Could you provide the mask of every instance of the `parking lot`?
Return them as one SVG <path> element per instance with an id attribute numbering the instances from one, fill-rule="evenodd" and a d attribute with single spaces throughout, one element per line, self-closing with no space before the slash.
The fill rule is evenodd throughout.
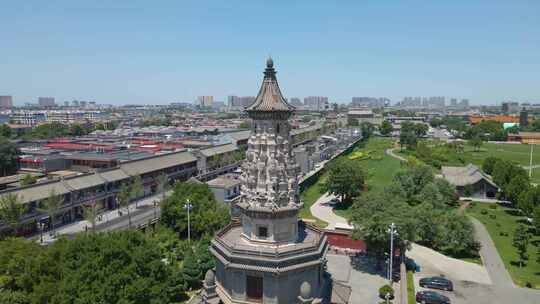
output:
<path id="1" fill-rule="evenodd" d="M 343 255 L 327 254 L 328 265 L 328 270 L 334 280 L 342 282 L 351 287 L 351 295 L 349 301 L 350 304 L 374 304 L 382 302 L 377 293 L 379 288 L 388 282 L 384 277 L 384 271 L 375 271 L 373 266 L 375 263 L 371 260 L 365 257 L 357 259 Z M 395 293 L 399 293 L 399 283 L 393 285 Z M 399 300 L 395 300 L 393 304 L 399 304 Z"/>
<path id="2" fill-rule="evenodd" d="M 446 296 L 450 299 L 452 304 L 467 304 L 471 303 L 480 304 L 504 304 L 508 303 L 523 304 L 536 304 L 540 303 L 540 292 L 536 290 L 493 284 L 485 267 L 480 265 L 450 258 L 435 252 L 422 246 L 414 245 L 408 256 L 414 259 L 420 266 L 420 272 L 414 273 L 415 291 L 430 290 L 419 286 L 419 281 L 421 278 L 434 276 L 443 276 L 452 281 L 454 286 L 454 291 L 433 290 Z"/>

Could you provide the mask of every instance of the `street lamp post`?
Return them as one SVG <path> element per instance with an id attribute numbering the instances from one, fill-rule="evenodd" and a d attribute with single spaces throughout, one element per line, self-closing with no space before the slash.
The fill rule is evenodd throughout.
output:
<path id="1" fill-rule="evenodd" d="M 153 201 L 154 211 L 154 219 L 157 219 L 157 210 L 156 212 L 157 205 L 157 201 L 155 200 Z"/>
<path id="2" fill-rule="evenodd" d="M 389 278 L 390 285 L 392 285 L 393 263 L 393 243 L 394 235 L 397 235 L 396 227 L 394 223 L 391 223 L 389 229 L 388 228 L 388 233 L 390 233 L 390 248 L 389 267 L 389 275 L 388 280 Z"/>
<path id="3" fill-rule="evenodd" d="M 187 211 L 188 229 L 188 241 L 190 244 L 190 211 L 192 208 L 193 207 L 189 199 L 187 199 L 185 204 L 184 207 Z"/>
<path id="4" fill-rule="evenodd" d="M 43 235 L 44 223 L 40 222 L 37 223 L 39 230 L 40 228 L 40 243 L 43 244 Z"/>

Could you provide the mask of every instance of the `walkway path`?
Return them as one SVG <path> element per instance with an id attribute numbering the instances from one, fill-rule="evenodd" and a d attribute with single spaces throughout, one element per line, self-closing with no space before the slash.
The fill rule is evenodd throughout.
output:
<path id="1" fill-rule="evenodd" d="M 405 158 L 401 156 L 394 153 L 394 150 L 398 149 L 395 146 L 394 148 L 390 148 L 385 150 L 385 153 L 390 156 L 404 162 L 405 162 L 409 161 Z"/>
<path id="2" fill-rule="evenodd" d="M 132 227 L 147 221 L 153 218 L 154 214 L 159 215 L 160 211 L 158 205 L 154 211 L 154 201 L 160 201 L 163 195 L 159 194 L 146 197 L 130 204 L 129 207 L 132 219 Z M 96 231 L 107 231 L 123 229 L 129 226 L 129 221 L 126 208 L 110 210 L 100 213 L 96 221 Z M 70 235 L 85 231 L 87 228 L 91 230 L 91 224 L 85 220 L 81 220 L 59 227 L 55 230 L 57 235 Z M 45 244 L 55 241 L 57 239 L 49 233 L 51 232 L 49 231 L 43 233 L 43 239 Z M 36 235 L 31 238 L 40 241 L 39 234 L 36 239 Z M 123 213 L 120 215 L 119 209 Z M 170 194 L 171 190 L 167 193 Z"/>
<path id="3" fill-rule="evenodd" d="M 488 232 L 482 223 L 471 216 L 471 222 L 473 223 L 475 232 L 476 239 L 481 243 L 480 255 L 494 285 L 508 287 L 513 287 L 514 285 L 512 280 Z"/>
<path id="4" fill-rule="evenodd" d="M 310 210 L 313 216 L 328 223 L 327 229 L 335 230 L 336 224 L 345 225 L 349 226 L 346 219 L 342 217 L 335 214 L 332 207 L 329 203 L 331 200 L 336 198 L 335 196 L 328 193 L 324 193 L 310 208 Z"/>

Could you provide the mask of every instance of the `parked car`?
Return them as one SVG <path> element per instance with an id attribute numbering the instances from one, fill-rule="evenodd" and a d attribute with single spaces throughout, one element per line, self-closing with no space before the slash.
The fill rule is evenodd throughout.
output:
<path id="1" fill-rule="evenodd" d="M 453 289 L 453 283 L 449 280 L 445 278 L 441 277 L 426 277 L 428 278 L 424 278 L 420 279 L 419 284 L 422 288 L 423 287 L 438 289 L 450 291 L 454 290 Z"/>
<path id="2" fill-rule="evenodd" d="M 436 292 L 432 291 L 421 291 L 416 293 L 416 301 L 417 303 L 426 304 L 451 304 L 450 299 L 447 297 Z"/>

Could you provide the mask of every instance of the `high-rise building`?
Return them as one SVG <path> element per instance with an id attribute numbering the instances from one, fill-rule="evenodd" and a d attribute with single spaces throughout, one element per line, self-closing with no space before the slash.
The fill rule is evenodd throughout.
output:
<path id="1" fill-rule="evenodd" d="M 55 98 L 53 97 L 38 97 L 38 105 L 42 107 L 54 107 L 55 105 Z"/>
<path id="2" fill-rule="evenodd" d="M 526 108 L 524 106 L 520 112 L 520 127 L 527 127 L 528 125 L 528 112 Z"/>
<path id="3" fill-rule="evenodd" d="M 291 97 L 290 100 L 290 104 L 294 106 L 303 106 L 303 104 L 301 100 L 300 99 L 300 98 L 295 97 Z"/>
<path id="4" fill-rule="evenodd" d="M 213 104 L 214 98 L 213 96 L 198 96 L 197 100 L 200 107 L 205 108 L 211 108 Z"/>
<path id="5" fill-rule="evenodd" d="M 12 96 L 0 96 L 0 109 L 8 109 L 13 107 L 13 103 Z"/>
<path id="6" fill-rule="evenodd" d="M 382 108 L 390 105 L 390 101 L 388 98 L 384 97 L 379 98 L 375 97 L 352 97 L 351 103 L 353 107 L 359 107 L 378 108 Z"/>
<path id="7" fill-rule="evenodd" d="M 253 104 L 245 110 L 253 121 L 246 160 L 243 164 L 242 187 L 242 196 L 236 207 L 241 217 L 241 222 L 234 222 L 221 230 L 212 241 L 210 249 L 215 258 L 215 270 L 207 271 L 203 284 L 202 303 L 320 303 L 326 282 L 325 269 L 328 242 L 324 231 L 298 220 L 298 214 L 301 207 L 298 184 L 300 171 L 292 152 L 290 118 L 293 114 L 294 108 L 286 102 L 279 89 L 272 60 L 268 58 L 261 89 Z"/>
<path id="8" fill-rule="evenodd" d="M 510 102 L 503 102 L 501 108 L 502 112 L 507 113 L 517 113 L 519 110 L 519 104 L 518 102 L 514 102 L 508 101 Z"/>
<path id="9" fill-rule="evenodd" d="M 451 98 L 450 101 L 450 106 L 455 107 L 457 106 L 457 98 Z"/>
<path id="10" fill-rule="evenodd" d="M 255 96 L 240 96 L 242 97 L 232 95 L 228 96 L 227 105 L 230 109 L 242 109 L 250 105 L 255 100 Z"/>
<path id="11" fill-rule="evenodd" d="M 469 99 L 462 99 L 460 102 L 459 106 L 464 109 L 468 109 L 469 107 Z"/>
<path id="12" fill-rule="evenodd" d="M 304 98 L 304 105 L 310 109 L 311 110 L 320 111 L 328 109 L 328 97 L 322 96 L 309 96 Z"/>

